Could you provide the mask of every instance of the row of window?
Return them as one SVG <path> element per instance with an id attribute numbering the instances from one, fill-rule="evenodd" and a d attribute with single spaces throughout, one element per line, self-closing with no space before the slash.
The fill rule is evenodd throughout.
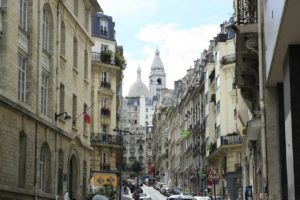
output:
<path id="1" fill-rule="evenodd" d="M 52 160 L 51 152 L 48 144 L 44 143 L 41 147 L 40 151 L 39 168 L 39 189 L 45 192 L 50 193 L 53 191 L 51 187 L 52 183 L 52 169 L 51 171 L 53 161 Z M 26 179 L 27 149 L 28 140 L 27 142 L 27 136 L 24 132 L 20 132 L 19 139 L 19 146 L 18 169 L 18 187 L 25 188 L 26 184 Z M 63 175 L 64 167 L 64 154 L 61 148 L 58 152 L 58 159 L 57 190 L 59 195 L 63 195 L 63 183 L 64 179 Z M 87 182 L 87 165 L 85 160 L 83 163 L 83 183 L 84 191 L 86 190 Z"/>
<path id="2" fill-rule="evenodd" d="M 43 48 L 42 57 L 42 69 L 40 79 L 41 83 L 40 94 L 40 110 L 42 114 L 47 115 L 48 113 L 49 89 L 51 73 L 50 72 L 50 65 L 51 61 L 50 52 L 50 28 L 49 15 L 45 5 L 43 9 L 42 35 L 42 50 Z M 26 103 L 27 85 L 27 79 L 29 80 L 28 76 L 30 75 L 29 70 L 27 64 L 27 60 L 28 52 L 20 51 L 18 57 L 18 97 L 19 101 Z M 28 21 L 27 17 L 28 11 L 28 0 L 19 0 L 19 25 L 23 31 L 27 32 L 27 27 Z M 78 48 L 77 39 L 78 38 L 74 37 L 73 44 L 73 67 L 77 69 L 78 63 Z M 64 55 L 65 53 L 65 26 L 63 21 L 61 24 L 61 54 Z M 84 52 L 84 78 L 88 80 L 88 53 L 86 49 Z M 62 106 L 65 104 L 60 102 Z"/>

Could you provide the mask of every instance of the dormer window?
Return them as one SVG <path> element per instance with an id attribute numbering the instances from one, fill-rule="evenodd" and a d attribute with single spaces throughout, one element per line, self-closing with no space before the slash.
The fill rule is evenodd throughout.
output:
<path id="1" fill-rule="evenodd" d="M 103 36 L 108 36 L 108 22 L 104 19 L 100 19 L 100 34 Z"/>

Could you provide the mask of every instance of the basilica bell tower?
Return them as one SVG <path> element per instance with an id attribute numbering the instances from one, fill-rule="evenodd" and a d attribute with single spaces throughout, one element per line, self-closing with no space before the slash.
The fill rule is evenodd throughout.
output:
<path id="1" fill-rule="evenodd" d="M 160 53 L 158 49 L 156 49 L 155 55 L 151 68 L 151 70 L 149 78 L 149 87 L 150 99 L 155 100 L 153 101 L 158 101 L 160 97 L 161 91 L 161 90 L 166 88 L 166 75 L 164 70 L 164 66 L 162 62 L 160 57 Z"/>

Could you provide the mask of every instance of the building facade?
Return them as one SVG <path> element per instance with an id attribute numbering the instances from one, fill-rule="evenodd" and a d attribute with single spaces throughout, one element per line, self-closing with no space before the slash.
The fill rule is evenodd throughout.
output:
<path id="1" fill-rule="evenodd" d="M 92 49 L 92 68 L 91 105 L 89 109 L 91 116 L 91 145 L 93 148 L 91 155 L 91 187 L 94 192 L 98 190 L 99 188 L 108 186 L 109 187 L 113 186 L 115 191 L 118 191 L 120 184 L 120 176 L 122 165 L 122 139 L 119 132 L 115 129 L 119 127 L 120 117 L 120 113 L 122 102 L 122 84 L 123 70 L 126 64 L 123 55 L 123 51 L 121 46 L 117 46 L 115 35 L 114 23 L 111 17 L 99 12 L 92 16 L 92 34 L 95 44 Z"/>
<path id="2" fill-rule="evenodd" d="M 0 133 L 1 138 L 0 159 L 0 199 L 53 199 L 62 198 L 65 192 L 69 192 L 71 199 L 81 199 L 85 197 L 89 188 L 90 164 L 90 140 L 89 127 L 84 121 L 84 109 L 91 104 L 90 92 L 91 80 L 91 49 L 93 45 L 90 28 L 91 21 L 90 17 L 93 12 L 102 10 L 95 0 L 85 1 L 81 0 L 73 1 L 34 1 L 30 0 L 10 1 L 2 0 L 0 12 L 1 29 L 0 42 L 0 81 L 0 114 L 1 118 Z M 71 49 L 67 52 L 67 47 Z"/>
<path id="3" fill-rule="evenodd" d="M 143 169 L 142 174 L 148 174 L 148 169 L 152 162 L 152 120 L 153 114 L 155 109 L 153 101 L 149 99 L 149 92 L 147 86 L 142 82 L 141 77 L 141 70 L 138 66 L 137 73 L 137 79 L 135 83 L 131 86 L 128 96 L 124 98 L 123 105 L 123 114 L 122 119 L 123 129 L 129 130 L 129 133 L 124 135 L 124 145 L 125 149 L 124 156 L 124 161 L 126 161 L 127 170 L 126 177 L 131 177 L 136 175 L 130 172 L 130 168 L 133 162 L 136 161 L 142 163 Z"/>

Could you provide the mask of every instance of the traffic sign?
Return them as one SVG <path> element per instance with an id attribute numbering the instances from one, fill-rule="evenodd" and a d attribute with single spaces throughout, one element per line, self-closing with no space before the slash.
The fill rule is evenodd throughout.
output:
<path id="1" fill-rule="evenodd" d="M 216 168 L 211 168 L 209 173 L 208 178 L 209 179 L 217 180 L 221 178 L 219 174 L 218 173 L 218 169 Z"/>
<path id="2" fill-rule="evenodd" d="M 225 179 L 221 179 L 220 178 L 219 183 L 221 186 L 226 188 L 227 186 L 227 181 Z"/>

